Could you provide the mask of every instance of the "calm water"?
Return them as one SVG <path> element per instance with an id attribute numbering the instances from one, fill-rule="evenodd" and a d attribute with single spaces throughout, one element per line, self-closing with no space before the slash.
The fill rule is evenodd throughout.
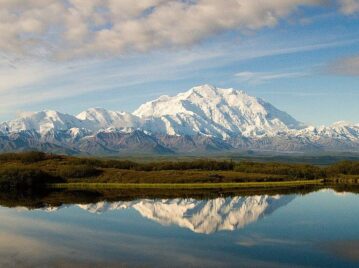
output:
<path id="1" fill-rule="evenodd" d="M 272 195 L 242 196 L 204 200 L 188 199 L 140 199 L 132 201 L 105 202 L 77 205 L 71 205 L 30 210 L 24 207 L 8 208 L 0 207 L 0 267 L 71 267 L 88 266 L 109 267 L 113 266 L 186 267 L 190 266 L 197 267 L 278 267 L 309 266 L 336 267 L 340 266 L 351 267 L 359 267 L 359 195 L 348 193 L 337 193 L 332 190 L 323 190 L 304 195 Z"/>

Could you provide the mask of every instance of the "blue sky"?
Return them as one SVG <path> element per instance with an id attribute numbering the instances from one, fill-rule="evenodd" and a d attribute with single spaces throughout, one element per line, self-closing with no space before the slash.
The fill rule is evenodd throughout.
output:
<path id="1" fill-rule="evenodd" d="M 357 0 L 319 1 L 296 1 L 290 8 L 287 1 L 275 1 L 276 5 L 269 4 L 258 11 L 243 0 L 243 7 L 254 13 L 246 20 L 246 13 L 232 14 L 230 22 L 224 22 L 216 16 L 212 19 L 219 22 L 206 29 L 208 22 L 198 23 L 188 30 L 185 23 L 178 25 L 174 22 L 171 29 L 171 35 L 158 36 L 152 32 L 143 36 L 137 32 L 143 33 L 142 24 L 132 25 L 138 20 L 138 13 L 119 22 L 132 21 L 127 30 L 129 35 L 126 40 L 110 31 L 115 28 L 116 18 L 111 18 L 111 23 L 100 24 L 107 35 L 105 41 L 90 39 L 99 29 L 89 25 L 86 34 L 89 41 L 80 40 L 68 41 L 73 31 L 76 38 L 81 34 L 77 16 L 62 19 L 73 24 L 63 33 L 57 32 L 52 18 L 39 20 L 44 27 L 37 26 L 36 20 L 27 20 L 12 31 L 28 31 L 29 25 L 32 34 L 20 32 L 21 40 L 16 39 L 12 33 L 0 38 L 0 121 L 12 119 L 22 112 L 52 109 L 72 114 L 76 114 L 90 107 L 102 107 L 113 110 L 133 111 L 141 104 L 165 94 L 173 95 L 197 85 L 207 83 L 222 87 L 231 87 L 244 90 L 250 94 L 263 98 L 303 122 L 317 125 L 328 124 L 341 120 L 359 122 L 359 5 Z M 152 9 L 140 9 L 142 16 L 150 16 L 148 12 L 160 12 L 168 2 L 184 2 L 180 1 L 147 1 Z M 94 11 L 84 4 L 76 7 L 77 15 L 95 20 Z M 30 10 L 43 11 L 44 7 L 29 2 L 29 6 L 20 10 L 19 16 Z M 210 6 L 213 1 L 201 0 L 191 14 L 196 18 L 207 18 L 208 16 L 192 14 L 201 11 L 201 1 Z M 261 20 L 262 14 L 270 14 L 270 20 Z M 29 44 L 29 35 L 36 41 Z M 169 29 L 155 28 L 161 32 Z M 120 10 L 127 9 L 124 3 Z M 158 22 L 149 21 L 158 27 Z M 20 7 L 12 6 L 8 10 Z M 0 20 L 0 29 L 4 22 Z"/>

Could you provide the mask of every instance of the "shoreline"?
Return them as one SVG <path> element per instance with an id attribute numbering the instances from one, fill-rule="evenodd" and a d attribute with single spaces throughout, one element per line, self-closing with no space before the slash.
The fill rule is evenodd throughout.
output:
<path id="1" fill-rule="evenodd" d="M 323 179 L 319 180 L 308 180 L 286 181 L 264 182 L 260 182 L 218 183 L 95 183 L 84 183 L 80 182 L 76 183 L 71 182 L 69 183 L 58 183 L 49 185 L 50 188 L 61 189 L 137 189 L 204 189 L 235 189 L 239 188 L 243 189 L 264 188 L 291 187 L 303 186 L 324 185 L 324 180 Z"/>

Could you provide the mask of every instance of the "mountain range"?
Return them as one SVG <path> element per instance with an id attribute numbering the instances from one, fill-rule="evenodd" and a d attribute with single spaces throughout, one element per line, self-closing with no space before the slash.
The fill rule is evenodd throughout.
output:
<path id="1" fill-rule="evenodd" d="M 263 100 L 249 95 L 240 90 L 218 88 L 211 85 L 201 85 L 174 96 L 162 96 L 155 100 L 145 103 L 132 113 L 111 111 L 100 108 L 91 108 L 75 116 L 54 111 L 45 111 L 23 114 L 15 120 L 0 123 L 0 151 L 5 152 L 31 150 L 39 150 L 47 152 L 71 154 L 106 155 L 115 155 L 140 153 L 157 154 L 168 154 L 222 152 L 233 152 L 245 150 L 281 152 L 315 152 L 332 151 L 359 152 L 359 124 L 353 124 L 346 122 L 337 122 L 330 126 L 308 126 Z"/>

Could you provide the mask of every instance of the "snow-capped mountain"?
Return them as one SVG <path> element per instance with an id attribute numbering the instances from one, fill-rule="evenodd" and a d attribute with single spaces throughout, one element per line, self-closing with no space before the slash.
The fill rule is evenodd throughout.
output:
<path id="1" fill-rule="evenodd" d="M 85 127 L 84 122 L 71 115 L 61 113 L 56 111 L 47 110 L 43 111 L 34 113 L 27 113 L 22 115 L 18 118 L 14 120 L 5 122 L 0 125 L 0 131 L 4 133 L 10 133 L 31 130 L 35 130 L 41 134 L 45 134 L 52 130 L 68 130 L 75 127 L 77 128 L 81 128 Z"/>
<path id="2" fill-rule="evenodd" d="M 339 139 L 353 141 L 357 141 L 359 136 L 359 124 L 353 124 L 349 122 L 341 121 L 339 121 L 329 126 L 311 127 L 306 128 L 298 132 L 298 135 L 307 136 L 311 136 L 315 139 L 320 139 L 324 138 L 333 139 Z"/>
<path id="3" fill-rule="evenodd" d="M 108 154 L 112 155 L 134 153 L 190 153 L 227 150 L 233 151 L 238 150 L 294 151 L 344 151 L 359 152 L 359 124 L 353 124 L 345 122 L 339 122 L 329 126 L 307 126 L 270 104 L 258 98 L 250 96 L 244 92 L 232 89 L 223 89 L 208 85 L 196 87 L 172 97 L 164 96 L 142 105 L 133 113 L 109 111 L 101 108 L 91 108 L 75 116 L 54 111 L 45 111 L 23 114 L 17 119 L 0 124 L 0 151 L 15 151 L 32 149 L 75 154 Z"/>
<path id="4" fill-rule="evenodd" d="M 119 112 L 109 111 L 105 109 L 101 108 L 91 108 L 77 115 L 76 118 L 81 120 L 87 124 L 91 129 L 95 130 L 111 128 L 137 128 L 141 126 L 141 120 L 136 116 L 126 112 Z"/>
<path id="5" fill-rule="evenodd" d="M 165 226 L 174 225 L 185 228 L 197 233 L 209 234 L 221 231 L 231 231 L 242 228 L 249 224 L 256 222 L 261 218 L 286 205 L 294 199 L 296 195 L 288 195 L 284 196 L 278 195 L 273 196 L 265 195 L 257 195 L 259 196 L 218 198 L 210 200 L 182 199 L 181 198 L 173 199 L 143 199 L 132 201 L 106 202 L 102 202 L 91 204 L 82 204 L 77 206 L 92 213 L 103 213 L 110 211 L 133 209 L 137 211 L 142 216 Z M 63 207 L 55 208 L 51 207 L 44 210 L 52 212 Z"/>
<path id="6" fill-rule="evenodd" d="M 160 132 L 172 135 L 193 135 L 198 133 L 223 138 L 225 139 L 239 134 L 246 137 L 261 136 L 269 135 L 272 136 L 280 132 L 285 132 L 291 129 L 298 129 L 304 126 L 286 113 L 279 110 L 270 104 L 260 99 L 248 95 L 242 91 L 237 91 L 233 89 L 220 89 L 210 85 L 202 85 L 204 86 L 195 87 L 186 92 L 173 97 L 163 96 L 155 100 L 142 105 L 133 113 L 147 121 L 146 127 L 154 132 Z"/>

